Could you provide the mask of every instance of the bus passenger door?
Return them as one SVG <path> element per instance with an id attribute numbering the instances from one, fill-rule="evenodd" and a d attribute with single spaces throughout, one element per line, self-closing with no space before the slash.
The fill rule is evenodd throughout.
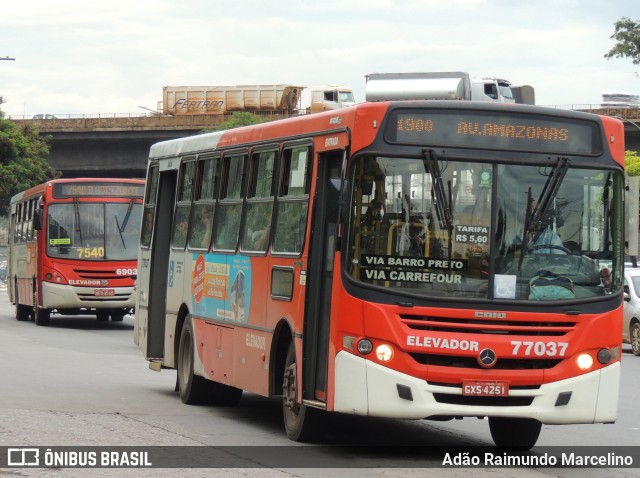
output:
<path id="1" fill-rule="evenodd" d="M 157 184 L 157 193 L 153 190 L 149 192 L 155 199 L 155 207 L 151 206 L 152 210 L 148 211 L 148 200 L 145 198 L 145 216 L 152 213 L 153 221 L 153 229 L 148 250 L 143 247 L 139 257 L 137 286 L 139 303 L 136 312 L 136 322 L 139 347 L 148 359 L 164 357 L 164 349 L 166 318 L 166 298 L 168 285 L 170 244 L 177 175 L 175 170 L 160 172 L 153 182 L 150 174 L 149 182 Z M 149 219 L 145 217 L 141 238 L 141 242 L 145 242 L 145 222 Z"/>
<path id="2" fill-rule="evenodd" d="M 317 185 L 311 221 L 308 267 L 306 293 L 306 309 L 304 322 L 303 371 L 303 399 L 327 403 L 327 384 L 331 296 L 337 233 L 337 218 L 331 217 L 328 204 L 328 195 L 330 179 L 340 177 L 344 151 L 340 150 L 327 153 L 320 153 L 316 183 Z"/>

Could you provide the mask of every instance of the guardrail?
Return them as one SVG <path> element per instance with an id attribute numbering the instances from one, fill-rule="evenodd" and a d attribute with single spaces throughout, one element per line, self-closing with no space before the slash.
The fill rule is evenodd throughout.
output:
<path id="1" fill-rule="evenodd" d="M 7 118 L 17 122 L 32 124 L 38 130 L 42 132 L 53 132 L 87 130 L 97 131 L 104 130 L 169 130 L 192 129 L 214 129 L 221 123 L 231 118 L 232 114 L 217 115 L 213 114 L 205 115 L 183 115 L 129 114 L 114 113 L 112 114 L 65 114 L 26 116 L 17 116 L 13 115 Z M 277 111 L 253 113 L 262 117 L 267 121 L 295 116 L 301 112 Z"/>
<path id="2" fill-rule="evenodd" d="M 89 130 L 97 131 L 104 130 L 146 130 L 155 129 L 159 130 L 184 129 L 214 129 L 221 123 L 231 118 L 233 114 L 215 115 L 179 115 L 175 116 L 150 113 L 102 113 L 98 114 L 53 114 L 29 116 L 20 116 L 12 115 L 7 118 L 19 122 L 27 122 L 42 132 Z M 581 111 L 615 117 L 625 120 L 640 122 L 640 107 L 629 107 L 611 106 L 599 104 L 572 104 L 570 105 L 550 105 L 546 107 Z M 252 113 L 262 117 L 267 121 L 305 114 L 305 110 L 293 111 L 257 111 Z"/>

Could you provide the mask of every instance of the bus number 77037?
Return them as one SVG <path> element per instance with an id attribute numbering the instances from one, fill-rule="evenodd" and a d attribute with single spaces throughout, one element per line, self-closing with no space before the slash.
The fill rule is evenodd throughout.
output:
<path id="1" fill-rule="evenodd" d="M 552 357 L 557 356 L 564 357 L 569 344 L 566 342 L 519 341 L 510 341 L 513 346 L 512 354 L 515 356 L 522 350 L 524 356 L 547 356 Z"/>

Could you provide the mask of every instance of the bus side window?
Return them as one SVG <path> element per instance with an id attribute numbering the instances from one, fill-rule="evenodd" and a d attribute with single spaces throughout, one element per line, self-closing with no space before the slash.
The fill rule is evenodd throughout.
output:
<path id="1" fill-rule="evenodd" d="M 155 205 L 157 191 L 159 167 L 158 169 L 157 165 L 149 168 L 144 206 L 143 220 L 141 228 L 140 245 L 147 248 L 150 247 L 152 234 Z"/>
<path id="2" fill-rule="evenodd" d="M 230 154 L 224 156 L 222 161 L 223 167 L 223 171 L 221 177 L 221 190 L 214 228 L 214 248 L 218 250 L 233 251 L 237 249 L 242 214 L 243 202 L 243 186 L 244 170 L 247 154 Z"/>
<path id="3" fill-rule="evenodd" d="M 171 247 L 175 249 L 184 249 L 186 244 L 189 225 L 193 187 L 195 168 L 195 161 L 185 161 L 181 164 L 180 171 L 179 187 L 174 214 L 174 220 Z"/>
<path id="4" fill-rule="evenodd" d="M 34 239 L 33 221 L 34 207 L 34 203 L 35 199 L 31 199 L 28 203 L 28 209 L 27 232 L 27 240 L 30 241 Z"/>
<path id="5" fill-rule="evenodd" d="M 291 253 L 299 254 L 303 247 L 306 228 L 310 180 L 310 160 L 312 152 L 310 145 L 285 149 L 283 153 L 282 172 L 282 180 L 277 201 L 277 219 L 272 248 L 274 252 Z"/>
<path id="6" fill-rule="evenodd" d="M 246 217 L 241 235 L 241 249 L 245 251 L 258 252 L 266 252 L 270 234 L 273 210 L 274 186 L 274 174 L 277 155 L 277 151 L 266 151 L 252 154 L 251 160 L 250 183 L 248 187 Z"/>
<path id="7" fill-rule="evenodd" d="M 19 243 L 21 220 L 20 216 L 21 208 L 21 204 L 17 202 L 15 211 L 14 230 L 14 235 L 13 233 L 14 238 L 14 242 L 15 244 Z"/>
<path id="8" fill-rule="evenodd" d="M 195 195 L 191 230 L 189 242 L 189 247 L 193 249 L 201 249 L 208 250 L 210 246 L 212 234 L 215 209 L 215 202 L 218 184 L 217 180 L 218 176 L 218 158 L 206 158 L 198 161 L 197 166 L 197 181 Z"/>
<path id="9" fill-rule="evenodd" d="M 25 226 L 27 211 L 27 203 L 21 202 L 20 205 L 20 241 L 21 243 L 26 242 L 25 230 Z"/>

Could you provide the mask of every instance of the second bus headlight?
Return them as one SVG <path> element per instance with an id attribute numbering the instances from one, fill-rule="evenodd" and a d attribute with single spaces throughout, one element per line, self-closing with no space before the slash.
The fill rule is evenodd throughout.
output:
<path id="1" fill-rule="evenodd" d="M 577 364 L 580 369 L 584 370 L 588 370 L 592 367 L 593 363 L 593 359 L 591 355 L 587 353 L 582 353 L 584 354 L 580 354 L 577 358 Z"/>
<path id="2" fill-rule="evenodd" d="M 376 347 L 376 356 L 380 362 L 386 362 L 391 360 L 393 356 L 393 350 L 391 346 L 386 344 L 382 344 Z"/>

